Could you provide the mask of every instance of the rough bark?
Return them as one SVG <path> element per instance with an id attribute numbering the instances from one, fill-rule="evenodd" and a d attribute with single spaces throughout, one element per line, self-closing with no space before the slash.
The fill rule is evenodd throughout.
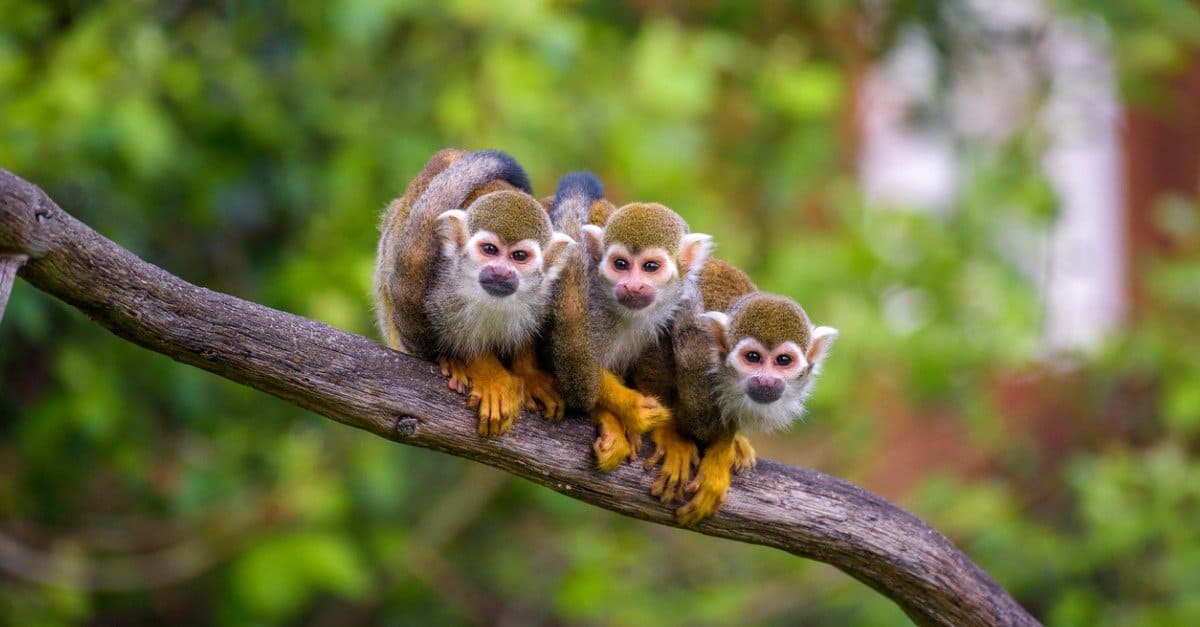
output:
<path id="1" fill-rule="evenodd" d="M 337 421 L 397 442 L 438 450 L 493 466 L 583 501 L 635 518 L 675 526 L 671 509 L 647 495 L 651 475 L 629 464 L 608 475 L 594 471 L 590 450 L 594 427 L 575 417 L 553 425 L 527 415 L 504 437 L 486 440 L 475 435 L 475 419 L 464 407 L 463 399 L 448 390 L 432 364 L 389 350 L 373 340 L 187 283 L 105 239 L 63 211 L 37 187 L 0 168 L 0 254 L 28 256 L 18 275 L 34 286 L 74 306 L 113 333 L 149 349 L 273 395 Z M 943 625 L 1032 625 L 1037 623 L 1014 599 L 943 536 L 911 514 L 854 485 L 812 470 L 763 461 L 753 472 L 735 478 L 726 503 L 716 516 L 694 527 L 700 533 L 774 547 L 835 566 L 892 599 L 917 623 Z"/>

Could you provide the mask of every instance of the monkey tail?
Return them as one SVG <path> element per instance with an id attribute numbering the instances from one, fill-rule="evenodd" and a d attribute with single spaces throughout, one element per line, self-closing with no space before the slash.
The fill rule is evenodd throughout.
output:
<path id="1" fill-rule="evenodd" d="M 453 162 L 432 180 L 413 206 L 407 227 L 411 231 L 416 227 L 428 227 L 429 234 L 433 234 L 433 227 L 436 217 L 447 210 L 462 208 L 466 200 L 476 188 L 494 180 L 502 180 L 527 193 L 532 191 L 530 180 L 524 168 L 509 154 L 495 150 L 486 150 L 471 153 Z"/>
<path id="2" fill-rule="evenodd" d="M 596 175 L 588 171 L 580 171 L 564 175 L 560 180 L 549 213 L 552 225 L 558 230 L 579 241 L 581 237 L 582 226 L 588 223 L 593 203 L 604 198 L 604 186 Z"/>
<path id="3" fill-rule="evenodd" d="M 549 319 L 550 330 L 548 346 L 549 358 L 566 405 L 570 408 L 585 411 L 592 409 L 598 396 L 600 366 L 596 357 L 588 317 L 588 275 L 582 251 L 578 249 L 573 252 L 558 284 Z M 582 171 L 568 174 L 561 178 L 549 211 L 550 218 L 555 229 L 581 242 L 582 226 L 591 222 L 593 206 L 604 199 L 603 183 L 592 172 Z"/>

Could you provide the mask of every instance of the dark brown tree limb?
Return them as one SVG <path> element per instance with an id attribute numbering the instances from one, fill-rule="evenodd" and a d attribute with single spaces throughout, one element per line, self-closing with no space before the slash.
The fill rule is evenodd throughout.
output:
<path id="1" fill-rule="evenodd" d="M 526 415 L 504 438 L 484 439 L 475 434 L 475 419 L 437 374 L 433 365 L 393 351 L 372 340 L 190 284 L 142 260 L 68 215 L 37 187 L 0 168 L 0 254 L 22 254 L 29 258 L 18 274 L 34 286 L 74 306 L 116 335 L 180 361 L 276 396 L 337 421 L 398 442 L 429 448 L 488 464 L 586 502 L 638 519 L 674 526 L 673 511 L 648 495 L 650 474 L 627 464 L 609 475 L 594 471 L 590 450 L 594 427 L 575 417 L 554 425 Z M 735 478 L 724 508 L 694 529 L 709 535 L 769 546 L 835 566 L 895 601 L 916 623 L 943 625 L 1033 625 L 1038 623 L 992 579 L 943 536 L 912 515 L 859 487 L 815 471 L 763 461 L 753 472 Z"/>

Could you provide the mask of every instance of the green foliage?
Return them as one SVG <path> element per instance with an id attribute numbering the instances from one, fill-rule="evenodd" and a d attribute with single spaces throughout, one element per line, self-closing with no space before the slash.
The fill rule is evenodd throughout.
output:
<path id="1" fill-rule="evenodd" d="M 763 288 L 797 297 L 817 323 L 837 325 L 842 334 L 804 420 L 792 433 L 755 439 L 764 456 L 820 468 L 897 497 L 948 535 L 1050 625 L 1200 623 L 1200 542 L 1193 531 L 1200 495 L 1200 468 L 1193 454 L 1200 428 L 1199 262 L 1185 254 L 1136 267 L 1144 292 L 1139 313 L 1100 355 L 1079 359 L 1052 424 L 1076 436 L 1065 450 L 1045 448 L 1036 428 L 1015 423 L 998 389 L 1016 373 L 1054 378 L 1035 367 L 1043 309 L 1019 255 L 999 233 L 1041 233 L 1057 216 L 1057 198 L 1040 169 L 1041 132 L 1031 124 L 998 144 L 964 143 L 960 197 L 942 214 L 870 205 L 855 181 L 851 119 L 862 65 L 911 27 L 929 34 L 945 67 L 972 30 L 966 2 L 898 2 L 862 42 L 860 3 L 669 3 L 671 11 L 607 2 L 408 1 L 183 3 L 34 3 L 0 0 L 0 164 L 41 185 L 72 214 L 137 254 L 198 284 L 374 336 L 369 294 L 379 212 L 436 149 L 449 145 L 508 149 L 526 165 L 541 195 L 568 169 L 596 170 L 616 201 L 657 200 L 679 209 L 698 231 L 717 233 L 718 254 L 748 269 Z M 0 585 L 0 622 L 12 625 L 163 622 L 272 623 L 905 624 L 897 606 L 835 570 L 784 554 L 625 520 L 459 460 L 390 444 L 142 350 L 103 332 L 76 312 L 18 281 L 0 333 L 0 533 L 35 552 L 42 564 L 101 564 L 130 556 L 159 555 L 122 590 L 97 590 L 70 567 L 39 573 L 5 562 Z M 1181 0 L 1155 3 L 1063 2 L 1057 9 L 1120 26 L 1112 40 L 1124 95 L 1148 101 L 1200 41 L 1196 8 Z M 948 427 L 975 465 L 905 468 L 893 453 L 943 441 Z M 1195 204 L 1174 196 L 1160 206 L 1159 222 L 1186 251 L 1200 250 Z M 183 559 L 172 547 L 201 546 L 206 560 Z M 912 438 L 893 441 L 892 423 L 906 421 Z M 911 479 L 911 489 L 888 488 L 894 475 Z"/>

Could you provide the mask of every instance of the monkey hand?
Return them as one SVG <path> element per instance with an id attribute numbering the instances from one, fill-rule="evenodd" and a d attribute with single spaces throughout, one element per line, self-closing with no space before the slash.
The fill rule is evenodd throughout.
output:
<path id="1" fill-rule="evenodd" d="M 740 473 L 754 468 L 756 464 L 756 453 L 748 439 L 741 435 L 735 435 L 733 442 L 733 458 L 732 467 L 734 473 Z"/>
<path id="2" fill-rule="evenodd" d="M 592 415 L 599 428 L 599 434 L 593 445 L 593 449 L 596 455 L 598 469 L 604 472 L 609 472 L 617 468 L 623 461 L 631 456 L 633 449 L 626 435 L 624 427 L 618 418 L 609 411 L 600 408 L 593 410 Z"/>
<path id="3" fill-rule="evenodd" d="M 468 407 L 479 410 L 478 434 L 482 436 L 499 436 L 508 431 L 520 413 L 524 398 L 524 392 L 521 380 L 515 377 L 492 355 L 485 355 L 467 362 L 466 372 L 472 382 L 472 386 L 468 400 Z"/>
<path id="4" fill-rule="evenodd" d="M 464 361 L 442 355 L 439 359 L 439 364 L 442 375 L 448 377 L 448 388 L 464 395 L 470 387 L 471 382 L 466 370 L 467 367 Z"/>
<path id="5" fill-rule="evenodd" d="M 562 397 L 559 393 L 554 377 L 537 367 L 534 355 L 532 349 L 523 352 L 514 357 L 513 364 L 513 373 L 522 380 L 524 387 L 524 405 L 527 410 L 540 412 L 546 420 L 557 421 L 563 419 L 565 408 L 565 404 Z"/>
<path id="6" fill-rule="evenodd" d="M 731 482 L 731 469 L 737 456 L 735 440 L 736 436 L 730 432 L 719 436 L 708 445 L 700 462 L 696 477 L 686 486 L 685 491 L 692 496 L 690 500 L 676 511 L 676 518 L 682 525 L 691 526 L 708 517 L 717 511 L 724 501 Z"/>
<path id="7" fill-rule="evenodd" d="M 671 412 L 654 397 L 642 394 L 624 385 L 618 377 L 610 371 L 604 370 L 601 376 L 597 406 L 615 415 L 624 427 L 627 439 L 631 436 L 640 443 L 640 435 L 666 423 L 671 419 Z"/>
<path id="8" fill-rule="evenodd" d="M 650 493 L 665 503 L 681 500 L 685 497 L 684 488 L 691 479 L 693 467 L 699 464 L 700 460 L 696 444 L 680 435 L 671 425 L 663 425 L 651 431 L 651 441 L 655 449 L 644 465 L 645 470 L 651 470 L 661 462 L 662 467 L 657 478 L 652 483 Z"/>

